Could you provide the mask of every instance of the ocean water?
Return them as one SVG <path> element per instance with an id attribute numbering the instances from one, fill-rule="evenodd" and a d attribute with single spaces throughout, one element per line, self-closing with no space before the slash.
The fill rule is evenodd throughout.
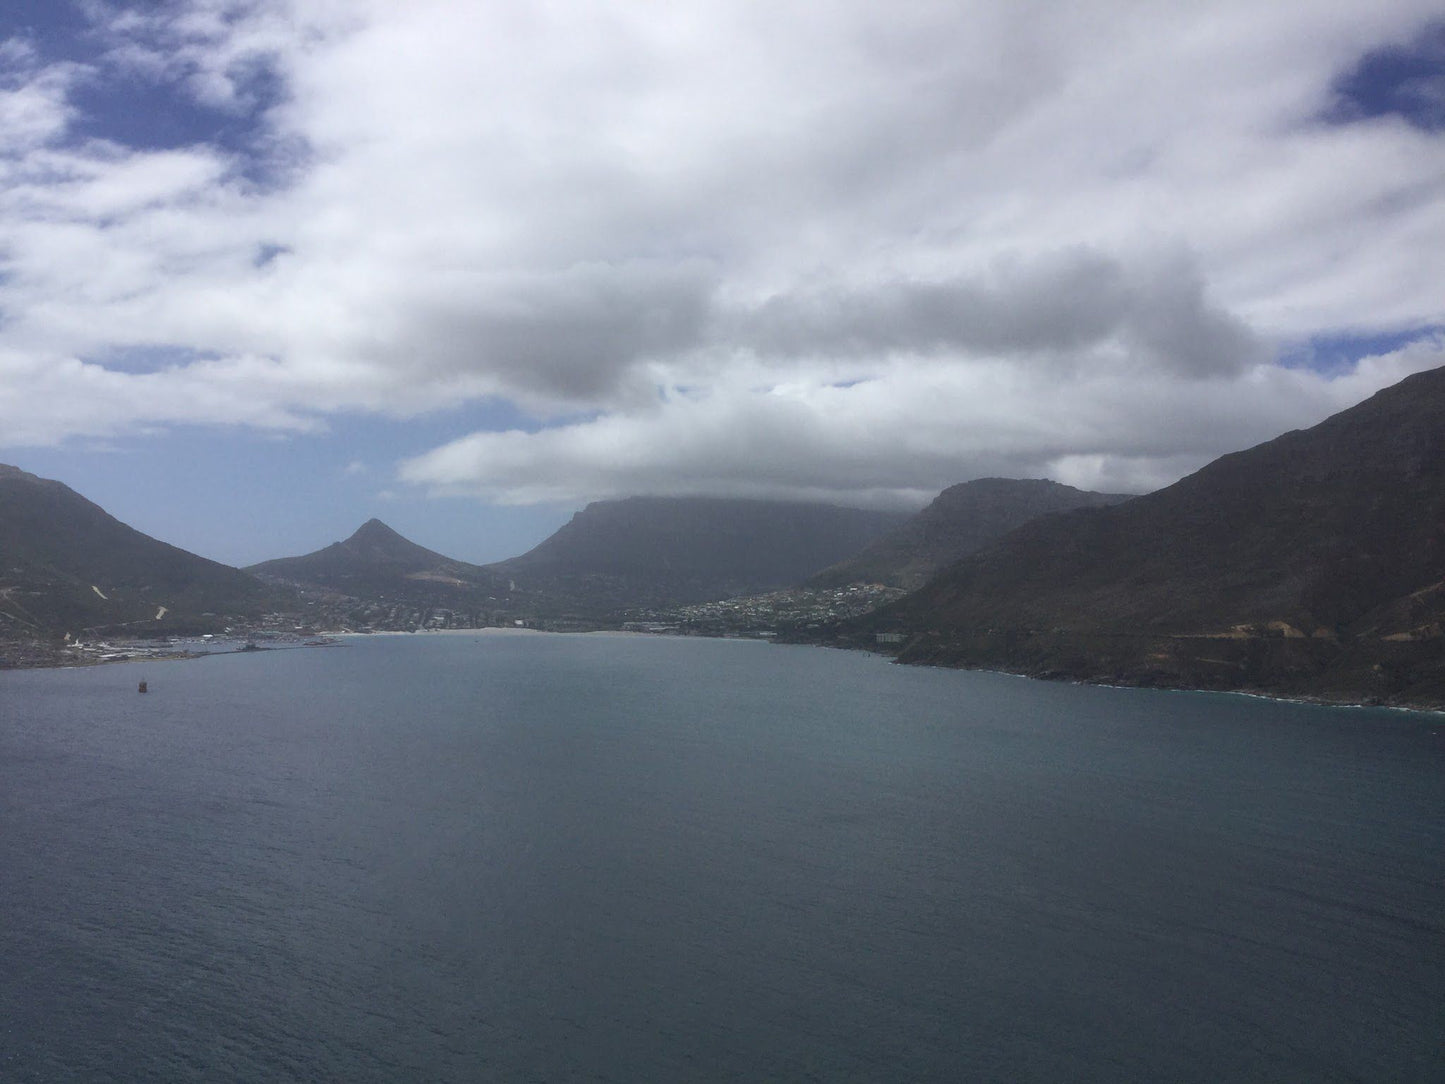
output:
<path id="1" fill-rule="evenodd" d="M 730 641 L 492 633 L 354 639 L 334 648 L 219 656 L 198 661 L 0 674 L 0 1081 L 137 1080 L 536 1081 L 1445 1080 L 1445 717 L 1270 703 L 1237 697 L 1059 686 L 987 674 L 900 668 L 868 655 Z"/>

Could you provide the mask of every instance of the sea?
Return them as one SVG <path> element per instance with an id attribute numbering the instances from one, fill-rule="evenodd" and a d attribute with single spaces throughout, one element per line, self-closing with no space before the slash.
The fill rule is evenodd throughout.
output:
<path id="1" fill-rule="evenodd" d="M 349 638 L 340 645 L 78 669 L 0 673 L 0 1081 L 1445 1081 L 1445 716 L 1035 682 L 998 674 L 900 667 L 869 654 L 731 640 L 495 631 Z"/>

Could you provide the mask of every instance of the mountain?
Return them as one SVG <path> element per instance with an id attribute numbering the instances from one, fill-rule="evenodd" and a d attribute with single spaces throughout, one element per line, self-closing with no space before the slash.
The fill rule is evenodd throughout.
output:
<path id="1" fill-rule="evenodd" d="M 1076 511 L 1032 522 L 946 570 L 925 587 L 845 634 L 870 640 L 869 633 L 892 631 L 905 637 L 903 660 L 992 667 L 1097 680 L 1371 698 L 1404 703 L 1445 702 L 1445 368 L 1415 375 L 1316 426 L 1222 458 L 1172 486 L 1117 506 Z"/>
<path id="2" fill-rule="evenodd" d="M 245 570 L 269 580 L 322 588 L 342 594 L 364 599 L 385 598 L 444 599 L 481 591 L 493 593 L 506 586 L 504 579 L 482 567 L 455 560 L 413 543 L 376 518 L 367 521 L 347 539 L 302 556 L 269 560 L 249 567 Z"/>
<path id="3" fill-rule="evenodd" d="M 0 465 L 0 636 L 41 636 L 99 628 L 114 630 L 123 625 L 138 634 L 214 626 L 221 615 L 249 616 L 262 612 L 274 602 L 274 592 L 242 572 L 156 540 L 125 525 L 60 482 L 43 479 L 12 466 Z"/>
<path id="4" fill-rule="evenodd" d="M 1131 495 L 1084 491 L 1045 479 L 984 478 L 959 484 L 944 490 L 930 505 L 857 555 L 823 571 L 809 580 L 809 587 L 834 588 L 856 583 L 875 583 L 913 591 L 943 567 L 979 549 L 1021 525 L 1041 516 L 1082 507 L 1107 506 L 1131 499 Z"/>
<path id="5" fill-rule="evenodd" d="M 487 567 L 515 582 L 517 589 L 547 599 L 550 607 L 592 613 L 614 612 L 626 608 L 676 605 L 755 593 L 797 584 L 820 570 L 859 551 L 904 520 L 901 514 L 798 502 L 711 498 L 636 497 L 590 503 L 560 530 L 526 554 Z"/>

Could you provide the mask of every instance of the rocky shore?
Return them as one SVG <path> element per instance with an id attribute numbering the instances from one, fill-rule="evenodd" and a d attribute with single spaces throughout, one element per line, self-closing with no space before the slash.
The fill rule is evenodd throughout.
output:
<path id="1" fill-rule="evenodd" d="M 1200 636 L 1048 630 L 910 630 L 888 634 L 855 625 L 839 625 L 812 636 L 790 636 L 791 641 L 884 652 L 904 664 L 996 671 L 1040 679 L 1128 687 L 1237 693 L 1304 702 L 1445 711 L 1445 642 L 1438 638 L 1410 640 L 1359 637 L 1343 640 L 1288 637 L 1269 630 L 1250 636 Z"/>

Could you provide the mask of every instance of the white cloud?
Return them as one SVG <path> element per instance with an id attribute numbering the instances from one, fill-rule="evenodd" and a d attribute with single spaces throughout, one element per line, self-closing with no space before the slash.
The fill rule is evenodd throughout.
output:
<path id="1" fill-rule="evenodd" d="M 661 494 L 747 494 L 895 506 L 916 504 L 963 477 L 1052 477 L 1084 488 L 1139 492 L 1165 485 L 1226 450 L 1241 449 L 1290 429 L 1310 426 L 1412 373 L 1445 364 L 1445 337 L 1365 360 L 1349 375 L 1331 380 L 1314 371 L 1264 365 L 1216 379 L 1183 381 L 1164 371 L 1124 378 L 1105 366 L 1060 381 L 1055 373 L 995 362 L 962 367 L 934 363 L 899 366 L 877 379 L 841 387 L 814 380 L 760 390 L 734 385 L 703 395 L 675 395 L 644 415 L 617 414 L 533 433 L 518 430 L 470 435 L 402 464 L 401 478 L 440 493 L 471 493 L 501 503 L 572 502 L 644 491 Z"/>
<path id="2" fill-rule="evenodd" d="M 0 102 L 0 154 L 6 157 L 34 149 L 63 133 L 72 116 L 67 97 L 70 86 L 83 69 L 73 64 L 41 65 L 32 46 L 13 38 L 0 45 Z"/>
<path id="3" fill-rule="evenodd" d="M 1050 474 L 1069 482 L 1137 488 L 1166 481 L 1202 460 L 1347 405 L 1394 374 L 1441 361 L 1436 339 L 1336 380 L 1271 364 L 1282 343 L 1314 337 L 1445 325 L 1436 264 L 1445 244 L 1445 137 L 1385 118 L 1340 126 L 1322 123 L 1334 79 L 1368 47 L 1405 38 L 1439 12 L 1417 0 L 1351 6 L 1223 0 L 1189 7 L 1103 0 L 1082 4 L 836 2 L 520 5 L 508 3 L 191 0 L 111 17 L 106 65 L 167 83 L 237 117 L 257 107 L 262 72 L 282 86 L 254 141 L 258 155 L 291 163 L 279 179 L 259 184 L 236 153 L 206 144 L 160 151 L 68 139 L 77 81 L 107 77 L 4 44 L 13 74 L 0 96 L 0 443 L 46 442 L 185 423 L 314 429 L 335 411 L 413 414 L 483 397 L 510 399 L 543 420 L 584 413 L 595 420 L 530 433 L 479 433 L 407 464 L 409 481 L 512 501 L 573 499 L 636 491 L 783 493 L 900 502 L 977 473 Z M 105 359 L 148 345 L 178 348 L 153 372 L 130 372 Z"/>

